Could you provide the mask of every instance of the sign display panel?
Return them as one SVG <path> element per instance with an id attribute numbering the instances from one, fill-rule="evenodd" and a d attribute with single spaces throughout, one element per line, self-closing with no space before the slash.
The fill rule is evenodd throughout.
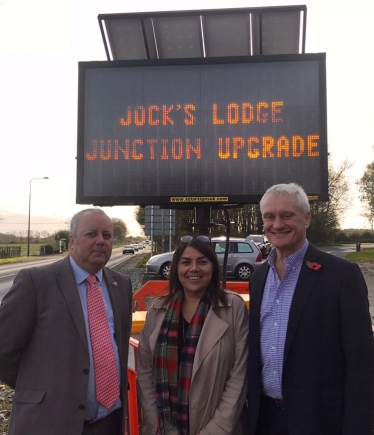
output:
<path id="1" fill-rule="evenodd" d="M 261 56 L 246 58 L 189 59 L 158 61 L 139 61 L 83 62 L 79 64 L 79 80 L 77 202 L 83 204 L 110 205 L 160 205 L 172 207 L 205 204 L 246 204 L 258 202 L 267 188 L 274 184 L 293 182 L 300 184 L 312 199 L 327 200 L 327 151 L 325 54 L 305 54 L 307 55 Z"/>

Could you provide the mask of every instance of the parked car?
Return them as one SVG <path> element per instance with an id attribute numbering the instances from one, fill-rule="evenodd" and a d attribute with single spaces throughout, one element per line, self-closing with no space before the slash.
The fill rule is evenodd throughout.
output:
<path id="1" fill-rule="evenodd" d="M 246 281 L 254 270 L 256 268 L 262 263 L 262 256 L 261 252 L 255 243 L 250 240 L 247 240 L 243 238 L 230 238 L 229 244 L 229 248 L 226 271 L 227 276 L 232 276 L 241 281 Z M 164 279 L 168 279 L 169 275 L 170 267 L 174 251 L 161 254 L 155 255 L 150 258 L 146 264 L 147 273 L 156 275 L 160 275 Z M 215 249 L 221 268 L 223 268 L 224 256 L 226 245 L 226 237 L 215 237 L 210 241 Z"/>
<path id="2" fill-rule="evenodd" d="M 251 240 L 258 246 L 261 251 L 263 257 L 266 258 L 269 254 L 271 250 L 272 246 L 265 235 L 259 235 L 255 234 L 257 235 L 250 235 L 245 238 Z"/>
<path id="3" fill-rule="evenodd" d="M 135 254 L 135 250 L 133 245 L 125 245 L 123 249 L 123 254 Z"/>

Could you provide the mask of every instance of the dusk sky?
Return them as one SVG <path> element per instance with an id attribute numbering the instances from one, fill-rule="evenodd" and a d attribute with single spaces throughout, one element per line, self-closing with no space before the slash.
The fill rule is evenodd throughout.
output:
<path id="1" fill-rule="evenodd" d="M 287 5 L 277 0 L 267 4 L 251 0 L 221 1 L 217 0 L 181 1 L 138 2 L 81 0 L 0 0 L 0 118 L 1 122 L 0 135 L 2 181 L 0 191 L 0 233 L 27 230 L 29 187 L 31 178 L 49 177 L 49 180 L 33 180 L 32 185 L 32 230 L 45 230 L 51 233 L 66 226 L 64 222 L 86 205 L 76 205 L 76 171 L 78 61 L 107 60 L 97 18 L 98 14 L 163 10 L 210 9 Z M 326 52 L 327 61 L 328 146 L 332 161 L 335 167 L 347 159 L 354 164 L 349 174 L 353 206 L 342 221 L 342 228 L 369 228 L 369 224 L 360 215 L 359 195 L 355 182 L 362 177 L 366 165 L 374 160 L 374 137 L 373 118 L 374 86 L 372 76 L 374 69 L 374 56 L 371 51 L 374 40 L 374 2 L 370 0 L 342 1 L 306 1 L 307 11 L 306 53 Z M 139 235 L 139 228 L 133 217 L 134 207 L 121 207 L 104 208 L 110 216 L 123 219 L 132 234 Z M 286 4 L 301 4 L 297 1 Z"/>

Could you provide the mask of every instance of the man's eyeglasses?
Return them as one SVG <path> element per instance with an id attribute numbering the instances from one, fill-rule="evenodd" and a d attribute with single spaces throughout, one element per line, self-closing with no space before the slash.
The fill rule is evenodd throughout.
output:
<path id="1" fill-rule="evenodd" d="M 194 236 L 188 235 L 183 236 L 179 237 L 178 242 L 179 243 L 188 243 L 195 239 L 201 242 L 206 243 L 211 243 L 211 238 L 208 236 L 202 235 Z"/>

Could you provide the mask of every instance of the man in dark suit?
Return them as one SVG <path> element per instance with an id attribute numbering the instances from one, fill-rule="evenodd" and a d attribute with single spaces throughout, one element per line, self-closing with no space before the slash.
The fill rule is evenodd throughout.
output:
<path id="1" fill-rule="evenodd" d="M 41 267 L 21 270 L 16 277 L 12 287 L 3 299 L 0 309 L 0 380 L 15 389 L 9 431 L 9 435 L 123 435 L 125 412 L 127 405 L 127 365 L 132 312 L 132 291 L 130 278 L 104 267 L 111 255 L 112 250 L 113 230 L 110 218 L 101 209 L 86 209 L 77 214 L 72 218 L 69 245 L 70 255 L 60 262 Z M 105 348 L 105 354 L 99 352 Z"/>
<path id="2" fill-rule="evenodd" d="M 265 263 L 253 273 L 250 279 L 251 302 L 250 307 L 248 387 L 249 426 L 248 435 L 373 435 L 373 339 L 366 284 L 358 265 L 322 252 L 310 245 L 305 235 L 311 221 L 309 202 L 302 188 L 294 184 L 281 184 L 270 187 L 265 193 L 260 203 L 265 233 L 274 248 Z"/>

